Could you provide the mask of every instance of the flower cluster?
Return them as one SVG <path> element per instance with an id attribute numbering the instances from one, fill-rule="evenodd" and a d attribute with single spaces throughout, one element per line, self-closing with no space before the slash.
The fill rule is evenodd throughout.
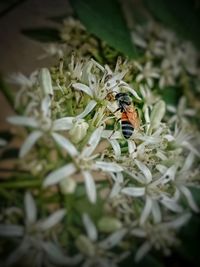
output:
<path id="1" fill-rule="evenodd" d="M 195 126 L 187 117 L 195 114 L 194 110 L 187 108 L 187 102 L 184 97 L 180 98 L 177 109 L 166 104 L 158 90 L 153 90 L 157 80 L 159 88 L 173 80 L 161 76 L 162 67 L 170 68 L 174 82 L 183 69 L 194 76 L 193 66 L 182 65 L 182 70 L 179 70 L 180 64 L 184 64 L 183 55 L 174 62 L 168 59 L 163 64 L 164 49 L 169 49 L 169 57 L 172 47 L 165 41 L 166 35 L 171 41 L 169 33 L 159 37 L 164 41 L 156 40 L 149 46 L 148 39 L 152 29 L 146 28 L 139 28 L 134 40 L 140 46 L 148 51 L 145 56 L 147 59 L 143 66 L 139 61 L 123 62 L 119 59 L 113 69 L 107 65 L 102 65 L 93 59 L 80 58 L 72 54 L 71 59 L 61 60 L 53 68 L 43 68 L 35 72 L 28 79 L 22 75 L 17 77 L 17 83 L 21 87 L 16 96 L 16 107 L 21 114 L 7 118 L 10 123 L 24 128 L 25 139 L 20 147 L 19 156 L 19 167 L 30 174 L 29 181 L 36 180 L 42 186 L 24 194 L 25 212 L 11 208 L 5 208 L 1 217 L 0 234 L 4 239 L 10 238 L 17 248 L 6 260 L 6 264 L 10 265 L 23 259 L 29 261 L 35 255 L 36 266 L 78 265 L 89 266 L 115 266 L 128 256 L 134 243 L 136 251 L 135 258 L 138 262 L 152 247 L 169 255 L 170 247 L 178 243 L 177 232 L 190 218 L 192 211 L 198 212 L 199 208 L 194 199 L 191 188 L 200 186 L 198 161 L 200 154 L 198 150 L 199 145 Z M 118 93 L 128 93 L 139 116 L 140 127 L 134 130 L 129 140 L 124 138 L 118 121 L 121 115 L 114 97 Z M 47 202 L 45 208 L 39 201 L 41 197 L 50 200 L 54 204 L 53 213 Z M 37 212 L 34 194 L 42 219 L 37 221 Z M 152 66 L 156 56 L 160 57 L 160 65 Z M 129 71 L 133 68 L 137 71 L 134 77 Z M 64 38 L 69 38 L 69 33 L 63 32 Z M 46 219 L 46 213 L 51 213 Z"/>

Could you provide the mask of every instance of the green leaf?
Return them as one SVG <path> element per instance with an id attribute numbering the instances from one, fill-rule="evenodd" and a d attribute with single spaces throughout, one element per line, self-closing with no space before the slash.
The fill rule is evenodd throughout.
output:
<path id="1" fill-rule="evenodd" d="M 22 29 L 22 34 L 23 34 L 31 39 L 42 42 L 56 42 L 61 40 L 59 35 L 59 31 L 58 30 L 54 28 L 43 27 L 41 28 L 36 28 Z"/>
<path id="2" fill-rule="evenodd" d="M 164 0 L 144 0 L 147 7 L 152 13 L 155 17 L 157 19 L 164 23 L 164 24 L 178 33 L 182 37 L 189 40 L 193 41 L 197 47 L 200 47 L 200 7 L 199 9 L 196 1 L 186 0 L 178 0 L 174 1 Z"/>
<path id="3" fill-rule="evenodd" d="M 171 87 L 168 87 L 164 88 L 164 90 L 161 90 L 163 91 L 159 93 L 162 95 L 162 99 L 167 103 L 165 104 L 168 104 L 176 106 L 178 102 L 182 92 L 179 88 Z"/>
<path id="4" fill-rule="evenodd" d="M 136 49 L 132 43 L 129 30 L 128 29 L 121 9 L 119 4 L 117 0 L 108 0 L 110 1 L 102 0 L 71 0 L 71 3 L 76 13 L 81 21 L 85 26 L 90 33 L 92 33 L 101 39 L 107 42 L 107 44 L 129 57 L 132 58 L 136 57 L 137 55 Z"/>

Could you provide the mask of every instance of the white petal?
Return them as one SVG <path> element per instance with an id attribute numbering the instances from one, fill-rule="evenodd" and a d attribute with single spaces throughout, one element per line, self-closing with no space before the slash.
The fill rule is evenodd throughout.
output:
<path id="1" fill-rule="evenodd" d="M 97 234 L 97 230 L 94 224 L 88 214 L 84 213 L 83 216 L 83 221 L 87 234 L 87 235 L 92 242 L 93 240 L 93 242 L 97 240 L 98 235 Z"/>
<path id="2" fill-rule="evenodd" d="M 143 187 L 128 187 L 124 188 L 120 191 L 123 193 L 127 195 L 135 197 L 142 196 L 145 194 L 145 188 Z"/>
<path id="3" fill-rule="evenodd" d="M 180 216 L 179 214 L 179 217 L 176 219 L 167 223 L 165 223 L 166 226 L 171 228 L 178 229 L 187 223 L 190 218 L 191 218 L 192 214 L 191 213 L 187 213 Z"/>
<path id="4" fill-rule="evenodd" d="M 83 150 L 81 154 L 81 157 L 87 157 L 91 155 L 99 143 L 100 141 L 103 129 L 103 127 L 100 127 L 96 129 L 91 136 L 86 146 Z"/>
<path id="5" fill-rule="evenodd" d="M 53 131 L 66 130 L 68 130 L 72 128 L 73 124 L 74 117 L 66 117 L 58 119 L 53 122 Z"/>
<path id="6" fill-rule="evenodd" d="M 132 140 L 128 140 L 128 150 L 130 155 L 134 155 L 132 154 L 136 152 L 136 145 L 134 141 Z"/>
<path id="7" fill-rule="evenodd" d="M 71 175 L 75 173 L 76 172 L 76 168 L 74 164 L 72 163 L 69 164 L 64 166 L 54 171 L 47 176 L 44 181 L 43 186 L 45 187 L 59 183 L 62 179 Z"/>
<path id="8" fill-rule="evenodd" d="M 24 232 L 24 228 L 22 226 L 18 225 L 11 224 L 9 225 L 10 224 L 4 225 L 6 224 L 0 224 L 0 236 L 9 237 L 19 237 L 23 236 Z"/>
<path id="9" fill-rule="evenodd" d="M 183 211 L 183 209 L 178 203 L 173 200 L 170 199 L 166 197 L 163 197 L 160 202 L 168 209 L 174 212 L 175 212 L 179 213 Z"/>
<path id="10" fill-rule="evenodd" d="M 140 218 L 140 224 L 143 225 L 146 221 L 150 214 L 152 210 L 152 203 L 153 205 L 152 200 L 151 198 L 147 196 L 146 199 L 145 205 Z"/>
<path id="11" fill-rule="evenodd" d="M 122 88 L 124 88 L 132 94 L 136 99 L 141 100 L 141 99 L 138 95 L 135 90 L 128 86 L 122 86 Z"/>
<path id="12" fill-rule="evenodd" d="M 45 231 L 53 227 L 61 221 L 64 217 L 66 213 L 66 210 L 65 209 L 61 209 L 59 210 L 58 210 L 51 214 L 49 217 L 42 221 L 37 223 L 37 228 L 43 231 Z"/>
<path id="13" fill-rule="evenodd" d="M 115 132 L 112 130 L 103 130 L 102 135 L 103 138 L 112 139 L 121 139 L 122 137 L 121 132 L 119 131 L 115 131 Z"/>
<path id="14" fill-rule="evenodd" d="M 110 198 L 113 198 L 117 196 L 120 192 L 122 188 L 122 184 L 118 182 L 115 182 L 114 185 L 113 185 L 109 195 Z"/>
<path id="15" fill-rule="evenodd" d="M 80 261 L 81 260 L 80 255 L 76 255 L 76 256 L 72 258 L 65 255 L 59 247 L 52 242 L 43 242 L 42 245 L 42 247 L 47 254 L 49 259 L 55 264 L 60 266 L 61 265 L 73 266 L 77 265 Z"/>
<path id="16" fill-rule="evenodd" d="M 93 169 L 96 170 L 101 169 L 102 171 L 109 172 L 119 172 L 123 171 L 123 168 L 121 166 L 114 162 L 110 162 L 96 161 L 92 166 Z"/>
<path id="17" fill-rule="evenodd" d="M 159 205 L 157 201 L 155 201 L 157 200 L 153 201 L 152 209 L 152 213 L 154 221 L 154 223 L 160 223 L 162 219 L 161 210 Z"/>
<path id="18" fill-rule="evenodd" d="M 63 148 L 73 157 L 78 155 L 78 152 L 75 146 L 67 139 L 61 135 L 57 133 L 52 133 L 52 136 L 56 142 L 58 144 Z"/>
<path id="19" fill-rule="evenodd" d="M 138 228 L 134 228 L 131 232 L 131 234 L 137 237 L 141 237 L 142 238 L 146 237 L 146 232 L 142 229 Z"/>
<path id="20" fill-rule="evenodd" d="M 127 229 L 120 229 L 119 231 L 115 232 L 99 243 L 99 246 L 104 249 L 110 249 L 117 245 L 119 245 L 120 242 L 124 237 L 127 233 Z"/>
<path id="21" fill-rule="evenodd" d="M 86 189 L 87 195 L 91 203 L 95 203 L 96 201 L 96 188 L 94 180 L 91 174 L 89 173 L 91 172 L 86 171 L 82 171 L 82 175 L 83 173 Z"/>
<path id="22" fill-rule="evenodd" d="M 7 143 L 7 141 L 3 140 L 5 139 L 0 138 L 0 146 L 5 146 Z"/>
<path id="23" fill-rule="evenodd" d="M 21 257 L 22 259 L 23 255 L 25 255 L 30 248 L 31 243 L 26 241 L 29 241 L 25 238 L 19 246 L 17 246 L 17 248 L 13 251 L 12 252 L 8 257 L 6 260 L 4 267 L 5 266 L 14 266 L 14 264 L 16 264 L 20 259 Z"/>
<path id="24" fill-rule="evenodd" d="M 77 90 L 83 91 L 84 92 L 90 96 L 93 97 L 93 93 L 90 87 L 86 86 L 85 84 L 79 83 L 75 83 L 71 85 L 73 86 L 72 87 Z"/>
<path id="25" fill-rule="evenodd" d="M 30 127 L 37 128 L 39 124 L 38 123 L 35 118 L 23 116 L 11 116 L 7 118 L 7 120 L 10 124 L 11 123 L 15 125 L 24 126 Z"/>
<path id="26" fill-rule="evenodd" d="M 78 119 L 81 119 L 87 116 L 94 108 L 97 104 L 97 102 L 93 100 L 91 100 L 87 105 L 85 109 L 82 113 L 75 117 Z"/>
<path id="27" fill-rule="evenodd" d="M 44 118 L 46 116 L 50 116 L 50 112 L 51 112 L 50 108 L 51 104 L 51 100 L 50 96 L 46 96 L 42 101 L 41 105 L 41 109 L 43 113 Z"/>
<path id="28" fill-rule="evenodd" d="M 188 188 L 184 186 L 181 186 L 180 189 L 182 193 L 183 193 L 186 198 L 189 205 L 192 210 L 196 212 L 199 212 L 199 208 L 195 202 L 193 198 L 192 194 Z"/>
<path id="29" fill-rule="evenodd" d="M 37 209 L 35 203 L 35 202 L 31 193 L 26 191 L 24 200 L 25 210 L 27 224 L 32 224 L 36 222 L 37 216 Z"/>
<path id="30" fill-rule="evenodd" d="M 138 249 L 138 250 L 135 256 L 135 261 L 138 262 L 150 251 L 151 247 L 150 243 L 147 241 Z"/>
<path id="31" fill-rule="evenodd" d="M 120 157 L 121 153 L 121 149 L 119 144 L 117 140 L 109 139 L 108 140 L 110 143 L 114 151 L 115 157 L 118 158 Z"/>
<path id="32" fill-rule="evenodd" d="M 166 172 L 167 171 L 167 167 L 163 165 L 159 164 L 157 166 L 156 164 L 156 169 L 162 174 Z"/>
<path id="33" fill-rule="evenodd" d="M 21 158 L 25 156 L 31 149 L 37 141 L 43 134 L 41 131 L 35 131 L 30 134 L 22 145 L 20 149 L 19 156 Z"/>
<path id="34" fill-rule="evenodd" d="M 144 175 L 146 179 L 147 184 L 148 183 L 152 181 L 152 176 L 151 172 L 148 167 L 141 162 L 135 159 L 135 162 L 137 166 L 142 172 Z"/>
<path id="35" fill-rule="evenodd" d="M 194 154 L 193 152 L 190 152 L 186 159 L 184 164 L 181 170 L 181 172 L 188 171 L 191 167 L 194 161 L 194 157 L 195 159 Z"/>
<path id="36" fill-rule="evenodd" d="M 183 141 L 182 144 L 182 145 L 192 152 L 197 156 L 200 157 L 200 152 L 195 148 L 187 141 Z"/>
<path id="37" fill-rule="evenodd" d="M 150 128 L 153 129 L 157 129 L 160 125 L 160 123 L 163 118 L 165 113 L 165 108 L 166 110 L 165 106 L 166 106 L 164 101 L 162 100 L 161 100 L 157 102 L 154 106 L 151 113 L 150 118 Z"/>
<path id="38" fill-rule="evenodd" d="M 46 96 L 47 95 L 53 95 L 53 90 L 51 76 L 49 70 L 47 68 L 43 68 L 39 71 L 38 80 L 39 80 L 39 84 L 42 90 L 44 95 Z"/>

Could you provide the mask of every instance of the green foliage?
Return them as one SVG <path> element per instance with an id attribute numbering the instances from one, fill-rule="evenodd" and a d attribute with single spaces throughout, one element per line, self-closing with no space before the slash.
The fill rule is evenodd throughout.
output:
<path id="1" fill-rule="evenodd" d="M 99 0 L 94 1 L 92 0 L 72 0 L 71 3 L 78 17 L 81 21 L 86 27 L 88 31 L 94 34 L 102 40 L 107 42 L 107 44 L 131 58 L 136 58 L 137 54 L 136 48 L 134 46 L 131 41 L 130 34 L 123 16 L 123 14 L 119 4 L 116 0 L 105 1 Z"/>
<path id="2" fill-rule="evenodd" d="M 144 0 L 147 7 L 153 15 L 167 26 L 171 28 L 176 32 L 182 37 L 190 40 L 195 43 L 197 47 L 200 47 L 200 9 L 197 4 L 197 1 L 185 0 L 178 0 L 174 1 L 164 0 Z"/>

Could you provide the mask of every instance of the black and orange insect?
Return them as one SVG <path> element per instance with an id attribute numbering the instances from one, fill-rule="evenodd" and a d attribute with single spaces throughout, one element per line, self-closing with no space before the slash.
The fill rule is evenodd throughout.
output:
<path id="1" fill-rule="evenodd" d="M 115 95 L 115 99 L 118 103 L 119 107 L 120 108 L 116 109 L 121 111 L 121 124 L 122 132 L 123 134 L 126 139 L 129 139 L 133 133 L 134 129 L 138 129 L 140 125 L 138 114 L 132 103 L 132 101 L 128 94 L 129 93 L 118 93 Z"/>

